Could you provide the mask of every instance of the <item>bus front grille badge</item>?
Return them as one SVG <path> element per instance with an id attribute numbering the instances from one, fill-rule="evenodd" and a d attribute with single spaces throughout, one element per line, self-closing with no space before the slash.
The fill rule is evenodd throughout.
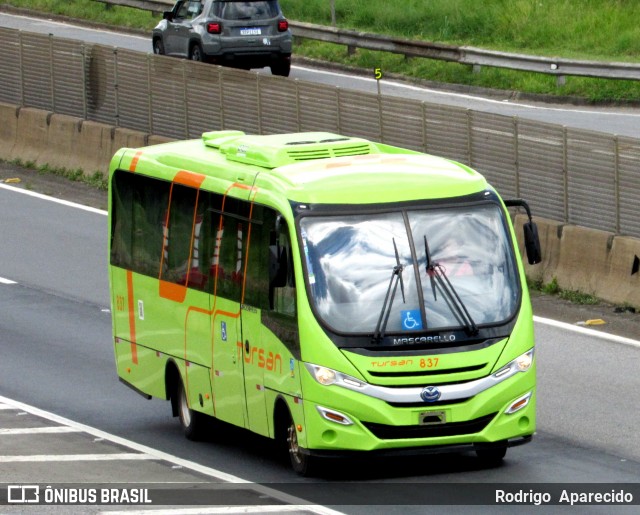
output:
<path id="1" fill-rule="evenodd" d="M 420 394 L 420 397 L 426 402 L 435 402 L 439 400 L 441 396 L 441 391 L 437 387 L 433 386 L 428 386 L 424 388 Z"/>

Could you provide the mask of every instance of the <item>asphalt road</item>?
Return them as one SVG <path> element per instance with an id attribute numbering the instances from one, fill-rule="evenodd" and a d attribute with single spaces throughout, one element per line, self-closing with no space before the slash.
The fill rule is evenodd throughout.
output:
<path id="1" fill-rule="evenodd" d="M 539 102 L 517 100 L 517 95 L 512 91 L 496 92 L 488 96 L 471 91 L 450 91 L 440 88 L 418 86 L 400 81 L 382 80 L 380 85 L 382 94 L 414 99 L 502 115 L 513 116 L 572 127 L 633 137 L 637 137 L 640 132 L 640 110 L 636 108 L 550 105 Z M 33 18 L 5 13 L 0 13 L 0 26 L 47 34 L 72 39 L 79 39 L 87 42 L 119 47 L 147 53 L 151 52 L 150 36 L 119 33 L 107 30 L 87 28 L 44 18 Z M 376 93 L 378 85 L 373 77 L 364 77 L 341 71 L 316 68 L 298 64 L 293 66 L 290 78 L 355 90 Z"/>
<path id="2" fill-rule="evenodd" d="M 510 450 L 503 466 L 485 469 L 470 455 L 375 461 L 361 460 L 335 466 L 329 478 L 312 481 L 297 477 L 280 458 L 271 442 L 241 429 L 221 425 L 208 441 L 200 443 L 186 442 L 165 401 L 146 401 L 117 382 L 112 350 L 106 279 L 106 218 L 105 214 L 26 195 L 6 187 L 0 187 L 0 277 L 16 282 L 0 281 L 0 395 L 20 401 L 198 464 L 254 482 L 282 483 L 285 489 L 322 485 L 319 491 L 326 491 L 322 504 L 333 504 L 346 513 L 423 513 L 423 507 L 398 505 L 377 507 L 340 504 L 354 480 L 370 486 L 371 504 L 379 504 L 386 494 L 393 499 L 406 485 L 460 484 L 462 493 L 468 484 L 487 483 L 638 483 L 640 478 L 640 410 L 639 347 L 605 339 L 604 335 L 576 333 L 571 327 L 555 327 L 542 320 L 535 324 L 539 381 L 538 398 L 538 433 L 531 444 Z M 460 509 L 455 512 L 491 512 L 478 507 Z M 585 507 L 585 513 L 606 513 L 593 507 Z"/>

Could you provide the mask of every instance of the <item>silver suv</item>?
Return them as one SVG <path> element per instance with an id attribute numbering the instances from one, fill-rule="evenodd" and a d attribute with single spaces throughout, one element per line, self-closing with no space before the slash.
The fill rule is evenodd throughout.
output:
<path id="1" fill-rule="evenodd" d="M 277 0 L 258 0 L 248 1 L 226 0 L 178 0 L 171 11 L 164 12 L 163 19 L 153 30 L 152 39 L 154 53 L 187 58 L 198 61 L 208 62 L 248 69 L 269 66 L 273 75 L 289 76 L 292 47 L 292 35 L 287 21 L 282 14 Z"/>

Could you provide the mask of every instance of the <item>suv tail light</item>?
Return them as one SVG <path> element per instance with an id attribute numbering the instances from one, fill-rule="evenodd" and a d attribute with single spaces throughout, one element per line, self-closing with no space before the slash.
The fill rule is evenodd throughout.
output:
<path id="1" fill-rule="evenodd" d="M 208 33 L 213 34 L 221 34 L 222 30 L 222 26 L 221 23 L 217 22 L 210 22 L 209 24 L 208 22 L 206 28 Z"/>
<path id="2" fill-rule="evenodd" d="M 288 30 L 289 26 L 288 21 L 286 20 L 279 20 L 278 23 L 278 31 L 280 32 L 284 32 Z"/>

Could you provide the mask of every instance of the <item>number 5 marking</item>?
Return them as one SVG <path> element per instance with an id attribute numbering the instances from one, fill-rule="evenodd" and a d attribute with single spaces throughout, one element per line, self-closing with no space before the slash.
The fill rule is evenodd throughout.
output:
<path id="1" fill-rule="evenodd" d="M 382 69 L 378 67 L 374 69 L 374 77 L 376 80 L 380 80 L 381 79 L 383 75 L 381 70 Z"/>

